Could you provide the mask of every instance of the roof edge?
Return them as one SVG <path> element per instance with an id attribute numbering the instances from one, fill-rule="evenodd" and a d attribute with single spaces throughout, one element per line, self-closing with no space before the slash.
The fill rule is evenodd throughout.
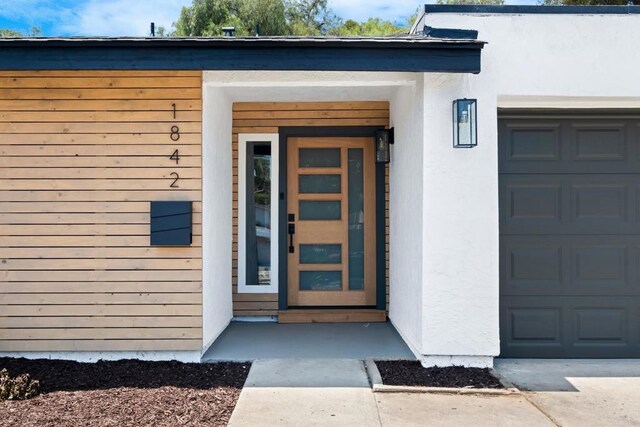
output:
<path id="1" fill-rule="evenodd" d="M 593 6 L 555 6 L 533 5 L 441 5 L 426 4 L 424 10 L 426 14 L 446 13 L 471 14 L 571 14 L 594 15 L 617 15 L 640 14 L 640 5 Z"/>
<path id="2" fill-rule="evenodd" d="M 407 48 L 412 49 L 416 48 L 481 49 L 485 43 L 477 40 L 427 37 L 421 36 L 405 36 L 401 37 L 345 38 L 320 38 L 254 37 L 238 38 L 234 37 L 196 38 L 191 37 L 187 38 L 85 37 L 29 38 L 0 38 L 0 48 L 25 48 L 62 47 L 66 48 L 89 47 L 106 49 L 111 48 L 133 47 L 156 48 L 183 48 L 187 49 L 210 48 L 232 49 L 253 48 L 298 48 L 302 47 L 323 48 Z"/>

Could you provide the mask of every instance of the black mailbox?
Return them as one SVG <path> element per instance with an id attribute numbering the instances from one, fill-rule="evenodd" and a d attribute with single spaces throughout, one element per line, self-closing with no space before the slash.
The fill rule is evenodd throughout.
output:
<path id="1" fill-rule="evenodd" d="M 152 201 L 150 204 L 150 246 L 190 246 L 192 242 L 192 201 Z"/>

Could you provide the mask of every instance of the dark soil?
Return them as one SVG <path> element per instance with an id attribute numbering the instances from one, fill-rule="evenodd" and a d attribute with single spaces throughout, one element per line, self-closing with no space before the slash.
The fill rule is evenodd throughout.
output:
<path id="1" fill-rule="evenodd" d="M 143 426 L 226 425 L 234 408 L 250 368 L 248 363 L 227 363 L 205 364 L 172 362 L 146 362 L 134 360 L 114 361 L 101 361 L 95 364 L 56 360 L 35 360 L 0 358 L 0 369 L 6 368 L 12 376 L 27 373 L 40 382 L 42 395 L 26 401 L 0 401 L 0 426 Z"/>
<path id="2" fill-rule="evenodd" d="M 460 388 L 488 388 L 499 389 L 503 387 L 499 380 L 492 375 L 489 369 L 457 367 L 439 367 L 425 368 L 417 361 L 375 361 L 382 378 L 383 384 L 388 385 L 411 386 L 443 387 Z"/>

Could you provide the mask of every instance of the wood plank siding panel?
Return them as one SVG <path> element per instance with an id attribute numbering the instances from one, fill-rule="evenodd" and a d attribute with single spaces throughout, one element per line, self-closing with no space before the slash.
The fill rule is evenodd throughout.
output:
<path id="1" fill-rule="evenodd" d="M 278 314 L 278 294 L 238 293 L 238 276 L 237 272 L 238 258 L 238 137 L 239 133 L 277 133 L 279 126 L 389 126 L 389 103 L 385 101 L 367 101 L 365 102 L 268 102 L 242 102 L 233 104 L 233 124 L 232 135 L 233 157 L 233 242 L 232 255 L 233 267 L 232 280 L 234 316 L 274 316 Z M 387 280 L 387 308 L 388 306 L 388 230 L 388 181 L 389 171 L 387 166 L 386 171 L 385 207 L 386 225 L 385 246 L 387 250 L 387 267 L 386 272 Z"/>
<path id="2" fill-rule="evenodd" d="M 59 71 L 15 72 L 0 72 L 0 351 L 129 351 L 200 350 L 202 343 L 202 297 L 201 96 L 202 76 L 200 71 Z M 189 247 L 149 247 L 149 202 L 153 200 L 193 200 L 193 244 Z M 179 140 L 171 140 L 171 126 L 179 127 Z M 170 188 L 174 172 L 179 174 L 178 188 Z M 176 148 L 179 152 L 179 165 L 169 158 Z"/>

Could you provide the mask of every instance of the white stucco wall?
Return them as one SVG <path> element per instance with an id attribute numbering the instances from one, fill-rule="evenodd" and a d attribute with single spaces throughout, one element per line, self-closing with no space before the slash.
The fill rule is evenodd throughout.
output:
<path id="1" fill-rule="evenodd" d="M 468 77 L 469 89 L 507 102 L 514 97 L 523 101 L 536 102 L 539 98 L 548 97 L 552 99 L 565 98 L 567 102 L 559 106 L 571 107 L 573 102 L 587 102 L 596 108 L 600 97 L 604 106 L 616 107 L 611 98 L 616 98 L 623 107 L 640 107 L 640 88 L 637 83 L 640 64 L 640 15 L 562 15 L 542 14 L 522 15 L 500 14 L 489 15 L 473 14 L 433 14 L 425 16 L 427 25 L 443 28 L 468 28 L 479 30 L 479 39 L 488 43 L 482 51 L 482 70 L 479 75 Z"/>
<path id="2" fill-rule="evenodd" d="M 232 290 L 230 284 L 232 273 L 232 260 L 230 254 L 232 243 L 232 151 L 231 136 L 232 118 L 230 102 L 223 90 L 205 83 L 203 87 L 203 139 L 202 143 L 203 205 L 203 352 L 207 349 L 232 320 Z"/>
<path id="3" fill-rule="evenodd" d="M 463 364 L 475 366 L 490 366 L 493 357 L 499 353 L 499 304 L 497 117 L 497 107 L 554 108 L 640 108 L 640 87 L 638 74 L 640 60 L 640 15 L 492 15 L 434 14 L 425 16 L 425 22 L 432 27 L 477 29 L 481 40 L 488 42 L 482 53 L 482 72 L 478 75 L 424 74 L 424 121 L 425 125 L 423 186 L 424 208 L 423 212 L 424 260 L 422 359 L 424 364 Z M 478 98 L 478 147 L 471 149 L 452 149 L 451 103 L 455 98 Z"/>
<path id="4" fill-rule="evenodd" d="M 389 249 L 390 263 L 390 303 L 389 318 L 414 353 L 421 354 L 423 335 L 423 239 L 422 211 L 423 207 L 423 147 L 425 129 L 423 123 L 423 87 L 422 76 L 417 76 L 415 85 L 400 88 L 390 100 L 390 124 L 394 127 L 395 143 L 391 148 L 391 157 L 389 182 L 390 188 L 389 200 L 390 204 L 389 220 L 390 234 Z"/>
<path id="5" fill-rule="evenodd" d="M 423 165 L 424 208 L 422 214 L 424 227 L 423 238 L 424 243 L 423 332 L 422 346 L 423 362 L 428 365 L 459 364 L 482 366 L 490 365 L 492 356 L 497 355 L 499 350 L 498 317 L 498 204 L 497 157 L 494 143 L 487 143 L 487 139 L 495 140 L 495 135 L 482 134 L 481 144 L 472 149 L 453 149 L 452 144 L 452 99 L 478 97 L 478 122 L 482 124 L 496 120 L 496 105 L 489 97 L 479 96 L 468 85 L 469 77 L 463 75 L 429 74 L 425 76 L 424 95 L 424 115 L 425 131 Z"/>

